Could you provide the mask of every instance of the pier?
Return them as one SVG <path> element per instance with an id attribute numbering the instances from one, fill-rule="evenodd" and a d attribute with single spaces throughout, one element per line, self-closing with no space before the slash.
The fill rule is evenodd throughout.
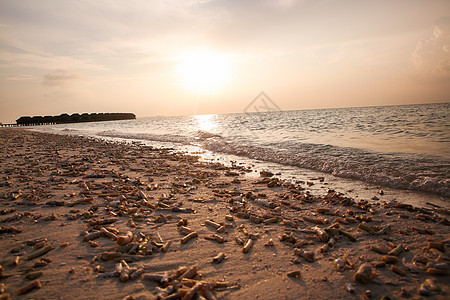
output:
<path id="1" fill-rule="evenodd" d="M 20 125 L 17 124 L 6 124 L 0 123 L 0 127 L 16 127 Z"/>
<path id="2" fill-rule="evenodd" d="M 71 115 L 65 113 L 58 116 L 23 116 L 16 120 L 16 124 L 1 124 L 0 122 L 0 127 L 8 127 L 29 126 L 46 125 L 61 124 L 70 123 L 93 122 L 113 121 L 122 120 L 129 120 L 136 119 L 136 115 L 133 113 L 90 113 L 92 114 L 85 113 L 81 114 L 75 113 Z"/>

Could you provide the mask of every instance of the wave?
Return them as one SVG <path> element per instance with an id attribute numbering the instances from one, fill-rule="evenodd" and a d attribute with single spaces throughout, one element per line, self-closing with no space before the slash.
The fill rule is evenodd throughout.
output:
<path id="1" fill-rule="evenodd" d="M 127 139 L 138 140 L 142 140 L 162 142 L 172 143 L 185 144 L 190 144 L 192 140 L 185 137 L 186 136 L 174 135 L 163 135 L 144 133 L 132 133 L 122 132 L 114 130 L 106 130 L 108 131 L 103 131 L 96 133 L 97 136 L 104 137 L 109 137 Z"/>
<path id="2" fill-rule="evenodd" d="M 201 130 L 193 132 L 192 136 L 172 135 L 163 135 L 144 133 L 126 133 L 113 130 L 98 132 L 98 136 L 175 143 L 186 145 L 197 145 L 214 152 L 239 156 L 257 160 L 310 169 L 331 174 L 335 176 L 359 180 L 383 186 L 433 193 L 450 198 L 450 181 L 448 171 L 450 166 L 447 161 L 428 155 L 401 153 L 383 153 L 355 148 L 318 144 L 295 142 L 291 141 L 287 142 L 258 145 L 253 145 L 226 138 L 220 135 Z"/>

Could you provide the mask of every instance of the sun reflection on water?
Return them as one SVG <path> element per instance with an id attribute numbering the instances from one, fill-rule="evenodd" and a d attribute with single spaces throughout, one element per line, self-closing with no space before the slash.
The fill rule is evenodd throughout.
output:
<path id="1" fill-rule="evenodd" d="M 209 115 L 199 115 L 193 116 L 197 122 L 197 130 L 211 133 L 210 132 L 218 127 L 217 120 L 217 115 L 215 114 L 211 114 Z"/>
<path id="2" fill-rule="evenodd" d="M 193 125 L 196 131 L 195 135 L 195 139 L 197 139 L 199 143 L 192 143 L 198 147 L 202 149 L 198 151 L 194 154 L 200 156 L 200 161 L 209 162 L 214 161 L 214 156 L 211 152 L 206 149 L 202 148 L 200 141 L 203 140 L 207 140 L 211 138 L 217 137 L 218 136 L 212 132 L 218 128 L 218 119 L 217 121 L 218 116 L 215 114 L 208 115 L 197 115 L 193 116 Z"/>

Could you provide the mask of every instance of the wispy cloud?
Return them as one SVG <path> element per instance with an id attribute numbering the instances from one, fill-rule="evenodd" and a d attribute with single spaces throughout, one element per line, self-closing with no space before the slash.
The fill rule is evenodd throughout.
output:
<path id="1" fill-rule="evenodd" d="M 0 61 L 4 67 L 13 67 L 11 68 L 22 67 L 44 69 L 54 69 L 59 68 L 62 66 L 66 68 L 92 70 L 108 70 L 108 68 L 87 58 L 81 58 L 55 55 L 48 53 L 43 53 L 27 51 L 15 51 L 15 52 L 8 50 L 0 49 Z"/>
<path id="2" fill-rule="evenodd" d="M 79 78 L 79 75 L 70 71 L 61 69 L 58 69 L 46 74 L 43 79 L 42 84 L 46 86 L 63 86 Z"/>
<path id="3" fill-rule="evenodd" d="M 26 82 L 37 82 L 41 81 L 37 78 L 31 75 L 25 74 L 21 74 L 23 75 L 19 75 L 11 77 L 7 77 L 6 79 L 11 81 Z"/>
<path id="4" fill-rule="evenodd" d="M 300 0 L 266 0 L 265 3 L 267 5 L 273 7 L 285 8 L 289 8 L 299 4 Z"/>

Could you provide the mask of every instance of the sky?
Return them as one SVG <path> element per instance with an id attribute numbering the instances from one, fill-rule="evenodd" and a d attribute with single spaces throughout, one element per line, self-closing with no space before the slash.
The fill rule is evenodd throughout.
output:
<path id="1" fill-rule="evenodd" d="M 22 115 L 53 115 L 89 112 L 133 112 L 139 117 L 159 115 L 185 115 L 242 112 L 262 91 L 282 110 L 443 102 L 450 102 L 450 1 L 446 0 L 273 0 L 160 0 L 131 0 L 127 1 L 105 0 L 38 0 L 0 0 L 0 122 L 12 123 Z"/>

